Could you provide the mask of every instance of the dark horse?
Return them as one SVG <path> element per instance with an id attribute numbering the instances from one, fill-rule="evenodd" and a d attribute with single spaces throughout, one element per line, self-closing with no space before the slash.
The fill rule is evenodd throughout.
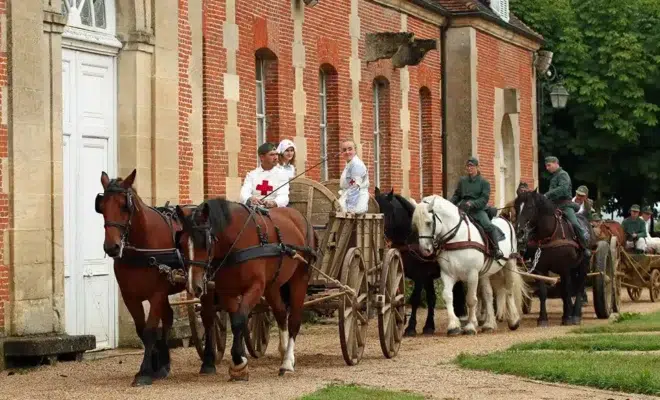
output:
<path id="1" fill-rule="evenodd" d="M 550 200 L 536 190 L 519 194 L 515 201 L 515 206 L 518 211 L 516 224 L 518 240 L 518 246 L 520 254 L 534 254 L 533 259 L 538 258 L 538 262 L 531 267 L 534 273 L 545 276 L 551 271 L 560 275 L 561 294 L 563 303 L 562 325 L 579 325 L 581 321 L 583 296 L 575 296 L 584 292 L 590 259 L 584 257 L 583 252 L 578 243 L 572 226 Z M 547 326 L 548 320 L 546 306 L 546 301 L 548 294 L 546 284 L 542 281 L 538 281 L 539 288 L 540 310 L 538 326 Z M 578 220 L 587 231 L 589 236 L 589 245 L 592 249 L 595 244 L 593 229 L 583 216 L 578 216 Z M 571 297 L 576 297 L 574 304 Z"/>
<path id="2" fill-rule="evenodd" d="M 233 341 L 231 352 L 232 361 L 229 367 L 230 380 L 247 380 L 249 375 L 243 340 L 249 313 L 264 295 L 277 321 L 280 333 L 279 351 L 283 359 L 279 374 L 294 370 L 295 360 L 295 341 L 301 325 L 303 308 L 310 274 L 309 265 L 315 260 L 317 243 L 313 228 L 301 213 L 295 209 L 286 207 L 267 210 L 251 209 L 244 205 L 218 198 L 205 201 L 187 217 L 177 205 L 176 210 L 183 222 L 184 231 L 180 239 L 182 243 L 187 243 L 189 248 L 188 291 L 198 297 L 209 288 L 208 281 L 213 281 L 214 301 L 202 302 L 202 319 L 206 333 L 211 331 L 216 308 L 229 311 Z M 210 342 L 212 335 L 208 335 L 200 374 L 215 373 L 215 355 Z"/>
<path id="3" fill-rule="evenodd" d="M 436 303 L 436 294 L 434 286 L 434 280 L 440 278 L 440 269 L 435 255 L 428 258 L 422 256 L 419 250 L 417 234 L 412 228 L 412 217 L 415 206 L 402 196 L 394 193 L 393 189 L 387 194 L 380 192 L 379 188 L 375 188 L 375 198 L 384 217 L 385 233 L 386 238 L 391 242 L 391 247 L 398 249 L 401 253 L 405 276 L 413 281 L 414 288 L 410 299 L 412 310 L 408 326 L 405 331 L 405 336 L 416 336 L 416 314 L 421 302 L 422 290 L 426 291 L 427 307 L 427 317 L 423 330 L 423 334 L 431 334 L 435 333 L 434 316 L 434 311 Z M 464 286 L 462 282 L 457 282 L 453 289 L 453 301 L 456 314 L 461 316 L 466 315 Z"/>
<path id="4" fill-rule="evenodd" d="M 114 273 L 123 299 L 134 321 L 137 333 L 144 345 L 144 358 L 133 382 L 135 386 L 152 384 L 152 379 L 166 378 L 170 371 L 170 359 L 167 337 L 173 323 L 173 311 L 169 303 L 168 295 L 179 293 L 185 289 L 185 279 L 176 280 L 177 272 L 184 273 L 183 259 L 176 245 L 176 235 L 183 227 L 174 215 L 174 211 L 164 207 L 159 210 L 146 205 L 132 186 L 137 172 L 134 170 L 126 179 L 119 178 L 111 180 L 105 172 L 101 173 L 102 194 L 97 195 L 95 205 L 96 211 L 104 216 L 105 239 L 103 246 L 105 253 L 114 259 Z M 145 315 L 142 302 L 146 300 L 150 303 L 149 315 L 145 323 Z M 158 326 L 162 320 L 162 335 L 158 339 Z"/>

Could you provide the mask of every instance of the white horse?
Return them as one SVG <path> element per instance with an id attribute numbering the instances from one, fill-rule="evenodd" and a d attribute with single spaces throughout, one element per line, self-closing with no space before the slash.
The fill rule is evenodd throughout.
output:
<path id="1" fill-rule="evenodd" d="M 486 319 L 482 327 L 484 332 L 495 330 L 497 326 L 493 306 L 493 289 L 490 282 L 496 285 L 498 296 L 498 319 L 506 319 L 511 330 L 517 329 L 520 324 L 520 306 L 523 296 L 529 297 L 527 285 L 517 271 L 517 263 L 514 256 L 517 252 L 517 242 L 513 226 L 505 219 L 496 216 L 492 222 L 505 233 L 505 239 L 499 242 L 499 248 L 507 259 L 503 260 L 496 260 L 484 254 L 485 243 L 476 226 L 462 214 L 456 206 L 440 196 L 433 195 L 422 198 L 422 203 L 417 204 L 413 216 L 413 224 L 419 234 L 420 249 L 427 257 L 435 252 L 441 271 L 441 278 L 443 282 L 443 296 L 449 318 L 448 335 L 455 335 L 461 333 L 461 323 L 454 313 L 452 294 L 453 285 L 459 280 L 467 282 L 467 290 L 468 322 L 463 329 L 464 334 L 476 334 L 477 320 L 476 316 L 477 294 L 477 286 L 481 287 L 484 305 L 486 309 Z"/>

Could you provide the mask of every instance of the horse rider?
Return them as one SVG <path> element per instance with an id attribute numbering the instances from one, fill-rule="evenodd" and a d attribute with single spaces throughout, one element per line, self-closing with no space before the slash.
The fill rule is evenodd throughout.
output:
<path id="1" fill-rule="evenodd" d="M 583 214 L 589 221 L 592 215 L 593 205 L 593 200 L 588 198 L 589 189 L 584 185 L 582 185 L 577 188 L 575 196 L 572 201 L 580 206 L 578 214 Z"/>
<path id="2" fill-rule="evenodd" d="M 641 216 L 642 218 L 645 222 L 647 237 L 655 237 L 655 231 L 653 215 L 653 211 L 651 207 L 649 206 L 644 206 L 641 210 Z"/>
<path id="3" fill-rule="evenodd" d="M 591 252 L 589 248 L 587 234 L 579 224 L 571 197 L 572 187 L 571 179 L 569 175 L 564 169 L 560 167 L 558 158 L 553 156 L 547 156 L 544 161 L 546 169 L 551 175 L 549 190 L 545 193 L 545 197 L 552 201 L 556 207 L 560 209 L 572 225 L 586 258 L 591 257 Z"/>
<path id="4" fill-rule="evenodd" d="M 626 236 L 626 248 L 630 248 L 634 247 L 638 253 L 644 253 L 647 245 L 646 240 L 647 234 L 644 220 L 639 216 L 640 210 L 640 206 L 636 204 L 633 204 L 630 209 L 630 216 L 623 221 L 622 226 Z"/>
<path id="5" fill-rule="evenodd" d="M 357 147 L 354 141 L 350 140 L 346 140 L 341 143 L 340 147 L 341 153 L 346 163 L 340 179 L 339 202 L 342 209 L 346 212 L 361 214 L 368 212 L 369 198 L 369 191 L 368 193 L 369 184 L 368 171 L 363 161 L 356 155 Z"/>
<path id="6" fill-rule="evenodd" d="M 505 239 L 504 233 L 491 222 L 486 211 L 488 204 L 490 193 L 490 185 L 488 181 L 482 177 L 478 168 L 479 162 L 475 157 L 471 157 L 466 162 L 466 166 L 467 176 L 461 177 L 456 189 L 450 200 L 452 203 L 472 217 L 484 230 L 490 237 L 494 244 L 495 258 L 503 258 L 503 254 L 499 248 L 498 241 Z"/>
<path id="7" fill-rule="evenodd" d="M 250 206 L 258 206 L 267 208 L 282 207 L 286 207 L 289 202 L 289 190 L 288 177 L 284 171 L 278 167 L 278 154 L 276 150 L 276 146 L 272 143 L 267 142 L 258 147 L 258 153 L 261 165 L 247 174 L 242 186 L 240 193 L 240 202 Z M 272 196 L 270 194 L 277 189 Z"/>
<path id="8" fill-rule="evenodd" d="M 500 213 L 500 217 L 504 218 L 508 220 L 513 224 L 515 224 L 516 218 L 516 211 L 514 206 L 515 202 L 515 199 L 513 199 L 504 206 Z M 521 181 L 516 191 L 516 196 L 520 196 L 521 193 L 529 191 L 529 187 L 527 183 Z"/>

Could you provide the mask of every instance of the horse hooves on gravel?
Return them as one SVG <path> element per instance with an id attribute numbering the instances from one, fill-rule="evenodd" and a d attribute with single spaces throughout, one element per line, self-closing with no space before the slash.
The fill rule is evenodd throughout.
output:
<path id="1" fill-rule="evenodd" d="M 169 369 L 164 366 L 162 367 L 152 375 L 152 378 L 156 380 L 163 379 L 167 378 L 167 377 L 169 374 Z"/>
<path id="2" fill-rule="evenodd" d="M 433 328 L 424 328 L 423 331 L 423 335 L 429 336 L 433 336 L 435 333 L 435 329 Z"/>
<path id="3" fill-rule="evenodd" d="M 520 320 L 517 321 L 517 322 L 512 325 L 509 325 L 509 329 L 512 331 L 513 331 L 517 330 L 520 326 Z"/>
<path id="4" fill-rule="evenodd" d="M 200 369 L 200 375 L 211 375 L 216 374 L 216 368 L 214 365 L 210 365 L 206 366 L 207 365 L 202 365 Z"/>
<path id="5" fill-rule="evenodd" d="M 573 317 L 571 320 L 571 324 L 574 325 L 581 325 L 582 320 L 581 317 Z"/>
<path id="6" fill-rule="evenodd" d="M 415 337 L 417 334 L 415 330 L 405 330 L 404 335 L 406 337 Z"/>
<path id="7" fill-rule="evenodd" d="M 462 333 L 462 329 L 460 328 L 455 328 L 447 331 L 447 335 L 451 337 L 453 336 L 457 336 L 461 334 Z"/>
<path id="8" fill-rule="evenodd" d="M 151 376 L 141 375 L 136 375 L 131 385 L 135 387 L 152 385 L 153 380 Z"/>
<path id="9" fill-rule="evenodd" d="M 571 318 L 567 318 L 569 319 L 562 319 L 561 325 L 564 326 L 574 325 L 573 324 L 573 319 Z"/>
<path id="10" fill-rule="evenodd" d="M 483 327 L 481 331 L 483 333 L 489 334 L 490 333 L 494 333 L 495 330 L 493 328 L 487 327 Z"/>
<path id="11" fill-rule="evenodd" d="M 544 328 L 548 327 L 548 321 L 546 320 L 541 320 L 537 321 L 537 327 L 541 327 Z"/>
<path id="12" fill-rule="evenodd" d="M 464 330 L 463 333 L 464 335 L 471 336 L 476 335 L 476 331 L 471 329 L 469 330 Z"/>
<path id="13" fill-rule="evenodd" d="M 229 374 L 230 376 L 229 381 L 249 381 L 249 372 L 248 367 L 247 360 L 243 358 L 245 361 L 241 365 L 235 366 L 230 364 L 229 369 Z"/>

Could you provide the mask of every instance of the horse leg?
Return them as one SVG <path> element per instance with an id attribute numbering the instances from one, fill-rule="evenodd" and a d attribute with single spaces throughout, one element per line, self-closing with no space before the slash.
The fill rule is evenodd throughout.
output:
<path id="1" fill-rule="evenodd" d="M 413 291 L 410 298 L 411 308 L 411 313 L 408 325 L 404 333 L 404 336 L 412 337 L 416 336 L 416 321 L 417 311 L 420 305 L 421 301 L 421 297 L 423 286 L 422 280 L 418 278 L 413 281 L 414 285 Z"/>
<path id="2" fill-rule="evenodd" d="M 479 285 L 481 289 L 482 297 L 482 307 L 485 311 L 486 315 L 482 327 L 482 332 L 488 333 L 493 331 L 497 329 L 497 324 L 495 320 L 495 314 L 493 306 L 493 293 L 492 286 L 490 281 L 490 277 L 483 277 L 479 279 Z"/>
<path id="3" fill-rule="evenodd" d="M 309 272 L 306 265 L 304 266 L 300 265 L 296 270 L 290 281 L 290 312 L 288 318 L 288 328 L 289 336 L 288 343 L 283 361 L 278 374 L 282 377 L 286 371 L 294 372 L 295 362 L 295 342 L 301 326 L 305 299 L 307 292 L 307 287 L 309 280 Z"/>
<path id="4" fill-rule="evenodd" d="M 453 305 L 456 315 L 460 318 L 467 318 L 467 314 L 465 298 L 466 297 L 465 290 L 465 284 L 460 281 L 455 283 L 452 291 L 453 295 Z"/>
<path id="5" fill-rule="evenodd" d="M 136 375 L 132 384 L 134 386 L 152 385 L 154 373 L 153 364 L 153 356 L 154 350 L 157 340 L 157 330 L 161 317 L 163 306 L 167 300 L 167 294 L 158 293 L 149 300 L 150 308 L 145 327 L 144 326 L 142 337 L 144 345 L 144 357 L 139 371 Z"/>
<path id="6" fill-rule="evenodd" d="M 447 312 L 448 318 L 448 323 L 447 332 L 448 336 L 454 336 L 460 334 L 462 330 L 460 321 L 454 312 L 453 301 L 453 287 L 456 282 L 453 277 L 448 276 L 448 274 L 442 273 L 441 277 L 443 284 L 443 299 L 446 305 Z"/>
<path id="7" fill-rule="evenodd" d="M 216 344 L 215 329 L 215 310 L 214 293 L 209 293 L 201 296 L 200 301 L 202 306 L 201 313 L 202 323 L 204 327 L 205 337 L 204 353 L 200 370 L 200 375 L 211 375 L 216 373 L 215 360 L 215 348 Z"/>
<path id="8" fill-rule="evenodd" d="M 144 336 L 145 328 L 146 324 L 144 310 L 142 302 L 133 299 L 130 297 L 122 295 L 126 306 L 134 321 L 135 329 L 138 336 L 145 346 L 145 350 L 146 348 L 145 338 Z M 136 381 L 140 373 L 138 371 L 132 384 L 135 385 Z"/>
<path id="9" fill-rule="evenodd" d="M 464 334 L 471 335 L 476 334 L 476 327 L 478 323 L 476 316 L 477 294 L 479 280 L 478 271 L 473 271 L 468 275 L 467 286 L 467 292 L 466 301 L 468 308 L 468 322 L 463 329 Z M 489 302 L 491 302 L 490 306 L 492 307 L 492 296 Z"/>
<path id="10" fill-rule="evenodd" d="M 265 282 L 261 281 L 252 283 L 254 284 L 244 293 L 236 311 L 230 313 L 230 320 L 233 337 L 233 341 L 231 351 L 231 362 L 229 368 L 230 381 L 249 380 L 248 360 L 245 353 L 244 334 L 247 327 L 247 323 L 250 310 L 260 301 L 261 295 L 264 291 Z"/>
<path id="11" fill-rule="evenodd" d="M 434 280 L 428 277 L 425 283 L 425 288 L 427 303 L 427 318 L 423 330 L 423 335 L 432 335 L 435 333 L 434 314 L 436 303 L 437 298 L 434 285 Z"/>
<path id="12" fill-rule="evenodd" d="M 282 297 L 280 288 L 273 285 L 269 289 L 265 294 L 266 299 L 271 308 L 279 329 L 279 340 L 280 338 L 278 349 L 281 357 L 284 358 L 289 337 L 289 332 L 287 326 L 287 309 Z M 284 285 L 290 285 L 288 282 Z"/>
<path id="13" fill-rule="evenodd" d="M 174 314 L 171 306 L 167 299 L 163 307 L 163 315 L 161 319 L 162 323 L 162 337 L 157 341 L 155 346 L 157 351 L 156 357 L 158 364 L 153 366 L 155 373 L 153 377 L 155 379 L 165 379 L 169 374 L 171 369 L 170 354 L 168 343 L 168 336 L 173 324 Z"/>
<path id="14" fill-rule="evenodd" d="M 539 289 L 539 300 L 540 306 L 539 317 L 537 321 L 537 326 L 542 327 L 548 327 L 548 318 L 546 305 L 547 295 L 548 295 L 547 291 L 547 287 L 546 283 L 542 281 L 537 282 Z"/>
<path id="15" fill-rule="evenodd" d="M 506 299 L 506 303 L 502 302 L 502 310 L 501 315 L 503 319 L 506 314 L 508 325 L 510 330 L 516 330 L 520 326 L 521 320 L 519 309 L 519 303 L 521 303 L 525 296 L 528 296 L 527 286 L 521 275 L 517 273 L 517 262 L 514 260 L 510 260 L 504 265 L 505 290 L 500 291 L 505 293 L 501 296 Z M 517 296 L 520 300 L 516 301 Z"/>
<path id="16" fill-rule="evenodd" d="M 589 267 L 589 259 L 584 258 L 579 268 L 575 283 L 577 290 L 577 294 L 585 294 L 576 296 L 575 304 L 573 310 L 573 314 L 572 325 L 580 325 L 582 316 L 582 306 L 584 299 L 586 295 L 586 279 L 587 271 Z"/>
<path id="17" fill-rule="evenodd" d="M 572 315 L 573 306 L 571 286 L 572 285 L 571 276 L 571 271 L 567 270 L 561 277 L 561 293 L 563 304 L 562 325 L 570 325 L 572 321 Z M 579 299 L 580 295 L 579 291 L 576 295 L 576 299 Z"/>

